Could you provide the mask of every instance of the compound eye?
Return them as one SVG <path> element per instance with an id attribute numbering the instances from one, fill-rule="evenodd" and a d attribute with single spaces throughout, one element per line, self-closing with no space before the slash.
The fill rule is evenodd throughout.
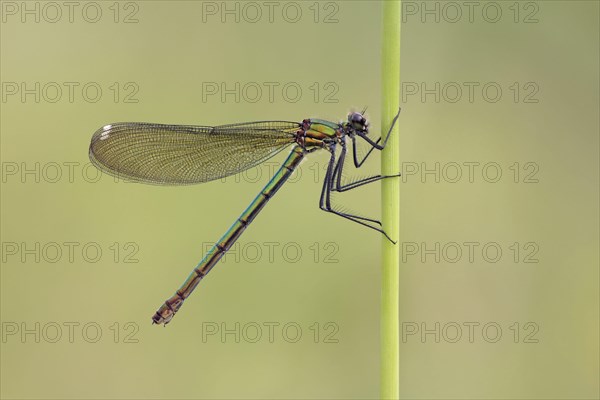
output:
<path id="1" fill-rule="evenodd" d="M 361 115 L 357 113 L 353 113 L 350 117 L 351 122 L 361 122 L 365 119 Z"/>

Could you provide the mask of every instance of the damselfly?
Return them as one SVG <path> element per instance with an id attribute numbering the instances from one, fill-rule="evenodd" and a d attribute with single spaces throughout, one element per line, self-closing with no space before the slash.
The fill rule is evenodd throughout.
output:
<path id="1" fill-rule="evenodd" d="M 347 159 L 347 141 L 352 142 L 352 160 L 355 168 L 360 168 L 374 149 L 383 150 L 400 112 L 394 118 L 386 135 L 373 141 L 368 135 L 370 128 L 363 111 L 349 113 L 347 122 L 338 123 L 317 119 L 305 119 L 301 123 L 282 121 L 264 121 L 215 126 L 168 125 L 149 123 L 117 123 L 106 125 L 94 133 L 89 150 L 89 158 L 97 168 L 111 175 L 142 183 L 162 185 L 182 185 L 206 182 L 232 175 L 253 167 L 272 157 L 287 147 L 293 145 L 290 153 L 279 169 L 258 195 L 222 237 L 207 253 L 177 292 L 163 304 L 153 316 L 153 323 L 167 325 L 199 283 L 230 248 L 297 167 L 306 154 L 323 148 L 330 154 L 319 201 L 319 205 L 322 210 L 342 217 L 380 232 L 391 241 L 378 220 L 343 212 L 332 204 L 331 193 L 347 191 L 386 178 L 395 177 L 400 175 L 376 175 L 346 183 L 342 178 Z M 368 151 L 362 156 L 357 150 L 357 140 L 365 141 Z"/>

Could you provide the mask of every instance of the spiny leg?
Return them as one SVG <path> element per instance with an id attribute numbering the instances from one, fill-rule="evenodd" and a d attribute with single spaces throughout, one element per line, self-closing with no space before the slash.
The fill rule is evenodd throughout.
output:
<path id="1" fill-rule="evenodd" d="M 346 146 L 345 142 L 342 142 L 342 151 L 332 175 L 335 177 L 335 183 L 331 188 L 332 191 L 342 192 L 356 188 L 380 180 L 393 177 L 399 177 L 401 174 L 391 175 L 377 175 L 369 177 L 347 184 L 342 184 L 341 180 L 345 163 L 346 151 Z M 387 133 L 383 144 L 379 145 L 381 137 L 374 142 L 364 135 L 359 135 L 372 146 L 362 160 L 358 161 L 357 144 L 355 136 L 352 136 L 353 148 L 353 159 L 355 168 L 359 169 L 372 152 L 375 149 L 382 150 L 385 146 L 400 114 L 400 108 L 393 120 L 390 128 Z"/>
<path id="2" fill-rule="evenodd" d="M 345 166 L 346 149 L 345 142 L 342 142 L 342 150 L 333 173 L 332 177 L 335 181 L 331 189 L 332 191 L 341 192 L 347 191 L 380 180 L 388 178 L 397 177 L 401 174 L 393 175 L 377 175 L 361 179 L 351 183 L 347 184 L 342 184 L 341 179 L 342 179 L 344 164 Z M 371 150 L 374 148 L 372 146 Z M 355 153 L 355 146 L 354 149 Z"/>
<path id="3" fill-rule="evenodd" d="M 362 165 L 370 155 L 374 149 L 381 150 L 385 148 L 386 144 L 400 114 L 401 107 L 393 120 L 382 145 L 379 145 L 382 137 L 381 136 L 374 142 L 364 134 L 359 134 L 359 136 L 372 146 L 371 147 L 363 159 L 359 161 L 358 158 L 356 142 L 356 138 L 352 136 L 353 146 L 353 155 L 354 163 L 356 168 L 360 168 Z"/>
<path id="4" fill-rule="evenodd" d="M 334 207 L 331 207 L 331 191 L 338 191 L 337 188 L 340 184 L 342 171 L 345 160 L 346 152 L 345 142 L 341 142 L 342 149 L 341 153 L 336 163 L 334 156 L 330 160 L 330 164 L 334 162 L 335 167 L 330 175 L 328 190 L 329 190 L 326 195 L 327 202 L 329 203 L 331 211 Z M 381 226 L 381 222 L 374 219 L 356 215 L 353 215 L 339 211 L 335 210 L 336 214 L 354 218 L 370 222 L 377 224 Z M 332 155 L 336 152 L 333 150 Z"/>
<path id="5" fill-rule="evenodd" d="M 372 146 L 371 146 L 365 156 L 359 162 L 358 158 L 357 149 L 357 144 L 356 137 L 352 135 L 353 154 L 353 158 L 354 164 L 356 168 L 360 168 L 364 163 L 376 147 Z M 377 145 L 381 141 L 381 137 L 377 139 L 376 143 Z"/>
<path id="6" fill-rule="evenodd" d="M 361 219 L 381 225 L 380 221 L 370 219 L 345 213 L 339 212 L 332 208 L 331 203 L 331 187 L 334 182 L 333 175 L 335 160 L 335 147 L 327 148 L 331 153 L 330 161 L 326 173 L 321 193 L 319 207 L 324 211 L 332 213 L 379 232 L 383 234 L 390 241 L 395 244 L 396 242 L 391 239 L 383 229 L 368 224 L 360 220 Z"/>

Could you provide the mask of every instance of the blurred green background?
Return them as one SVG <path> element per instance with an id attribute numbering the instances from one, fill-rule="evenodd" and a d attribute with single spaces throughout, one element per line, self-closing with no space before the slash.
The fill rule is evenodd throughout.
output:
<path id="1" fill-rule="evenodd" d="M 87 148 L 92 133 L 106 123 L 125 121 L 212 125 L 266 119 L 299 120 L 310 116 L 338 121 L 350 110 L 367 106 L 375 135 L 379 128 L 381 3 L 356 1 L 271 3 L 166 1 L 44 3 L 2 1 L 1 37 L 2 266 L 1 271 L 1 398 L 377 398 L 379 391 L 379 343 L 380 235 L 317 209 L 326 154 L 313 154 L 243 236 L 234 252 L 207 277 L 166 330 L 150 324 L 155 309 L 177 289 L 204 253 L 256 195 L 284 154 L 245 174 L 195 187 L 157 187 L 121 182 L 98 174 L 88 161 Z M 592 1 L 491 2 L 487 3 L 404 2 L 401 79 L 403 83 L 401 127 L 401 306 L 400 389 L 402 398 L 599 398 L 598 255 L 599 5 Z M 375 184 L 337 198 L 364 215 L 379 216 L 379 185 Z M 378 173 L 378 159 L 373 159 L 359 175 Z"/>

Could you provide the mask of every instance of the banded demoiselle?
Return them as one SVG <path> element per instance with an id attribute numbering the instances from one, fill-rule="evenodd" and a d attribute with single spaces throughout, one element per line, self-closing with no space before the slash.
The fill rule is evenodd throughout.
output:
<path id="1" fill-rule="evenodd" d="M 331 193 L 348 191 L 363 185 L 400 175 L 376 175 L 346 183 L 342 183 L 342 176 L 347 159 L 347 141 L 352 142 L 352 160 L 355 168 L 360 168 L 373 150 L 383 150 L 400 112 L 394 118 L 386 135 L 373 140 L 369 137 L 369 124 L 363 111 L 350 113 L 346 122 L 336 123 L 318 119 L 304 119 L 301 123 L 284 121 L 264 121 L 215 126 L 170 125 L 150 123 L 117 123 L 106 125 L 94 133 L 89 150 L 90 161 L 100 170 L 111 175 L 142 183 L 161 185 L 183 185 L 207 182 L 235 174 L 260 164 L 289 146 L 293 146 L 288 156 L 268 183 L 223 236 L 207 253 L 176 293 L 163 304 L 152 318 L 154 324 L 168 324 L 199 283 L 230 248 L 289 177 L 307 154 L 322 149 L 330 153 L 319 202 L 321 209 L 380 232 L 392 241 L 383 229 L 380 221 L 340 211 L 332 204 Z M 357 150 L 358 139 L 367 144 L 368 151 L 362 156 Z"/>

